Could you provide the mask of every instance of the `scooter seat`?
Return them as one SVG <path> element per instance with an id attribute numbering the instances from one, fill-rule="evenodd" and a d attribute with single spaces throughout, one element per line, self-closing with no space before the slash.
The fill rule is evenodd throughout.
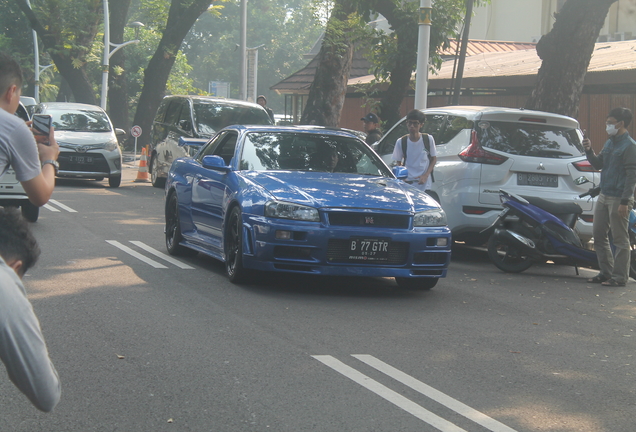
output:
<path id="1" fill-rule="evenodd" d="M 571 228 L 573 228 L 579 215 L 583 213 L 582 208 L 576 203 L 557 203 L 536 197 L 522 196 L 525 199 L 533 205 L 542 209 L 552 214 L 560 219 Z"/>

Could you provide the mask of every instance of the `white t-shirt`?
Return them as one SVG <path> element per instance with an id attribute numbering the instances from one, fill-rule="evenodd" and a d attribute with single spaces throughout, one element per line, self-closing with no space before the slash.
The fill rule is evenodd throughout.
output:
<path id="1" fill-rule="evenodd" d="M 0 108 L 0 177 L 4 174 L 10 165 L 14 170 L 18 181 L 27 181 L 36 177 L 41 171 L 39 156 L 36 142 L 34 136 L 22 119 Z"/>
<path id="2" fill-rule="evenodd" d="M 411 141 L 410 137 L 407 137 L 407 148 L 406 167 L 408 171 L 407 181 L 416 181 L 412 185 L 424 190 L 429 190 L 432 185 L 432 180 L 430 175 L 426 183 L 421 185 L 417 183 L 417 179 L 426 172 L 429 166 L 429 159 L 423 139 L 424 135 L 420 134 L 419 140 L 415 142 Z M 392 158 L 394 161 L 401 162 L 404 158 L 401 141 L 403 140 L 401 136 L 396 142 Z M 432 157 L 437 156 L 435 142 L 433 136 L 429 134 L 430 153 Z"/>

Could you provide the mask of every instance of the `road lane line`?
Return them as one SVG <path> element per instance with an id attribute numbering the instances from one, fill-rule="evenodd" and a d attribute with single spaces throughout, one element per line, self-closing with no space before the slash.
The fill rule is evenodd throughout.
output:
<path id="1" fill-rule="evenodd" d="M 65 210 L 69 212 L 77 212 L 77 211 L 57 201 L 53 199 L 49 199 L 49 203 L 50 202 Z"/>
<path id="2" fill-rule="evenodd" d="M 53 212 L 60 212 L 60 210 L 48 204 L 44 204 L 44 206 L 43 207 Z"/>
<path id="3" fill-rule="evenodd" d="M 147 245 L 140 241 L 130 241 L 131 243 L 148 252 L 182 269 L 194 269 L 194 268 L 175 259 L 166 254 L 159 251 Z"/>
<path id="4" fill-rule="evenodd" d="M 493 432 L 516 432 L 515 430 L 445 394 L 399 370 L 370 355 L 352 355 L 352 356 L 403 384 L 417 391 L 482 426 Z"/>
<path id="5" fill-rule="evenodd" d="M 381 397 L 423 421 L 443 432 L 467 432 L 467 431 L 440 417 L 408 399 L 338 360 L 329 355 L 312 355 L 312 357 Z"/>
<path id="6" fill-rule="evenodd" d="M 106 240 L 106 242 L 116 247 L 134 257 L 150 265 L 155 268 L 162 268 L 164 269 L 169 268 L 160 263 L 149 258 L 148 258 L 141 254 L 122 244 L 117 241 L 113 240 Z"/>

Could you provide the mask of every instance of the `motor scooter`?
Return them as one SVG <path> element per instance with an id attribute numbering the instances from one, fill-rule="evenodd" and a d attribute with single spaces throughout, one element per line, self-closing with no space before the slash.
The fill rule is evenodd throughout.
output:
<path id="1" fill-rule="evenodd" d="M 523 197 L 500 189 L 500 199 L 504 208 L 492 225 L 481 232 L 490 235 L 488 245 L 488 256 L 497 268 L 505 272 L 523 272 L 536 263 L 550 261 L 555 263 L 575 266 L 577 276 L 579 265 L 598 268 L 596 252 L 584 246 L 575 230 L 576 222 L 583 211 L 577 203 L 556 203 L 535 197 Z M 636 210 L 632 210 L 629 217 L 629 230 L 631 250 L 630 269 L 630 276 L 636 279 Z M 594 187 L 578 197 L 582 198 L 589 195 L 591 200 L 600 193 L 600 187 Z M 580 185 L 591 181 L 584 177 L 579 177 L 574 182 Z"/>

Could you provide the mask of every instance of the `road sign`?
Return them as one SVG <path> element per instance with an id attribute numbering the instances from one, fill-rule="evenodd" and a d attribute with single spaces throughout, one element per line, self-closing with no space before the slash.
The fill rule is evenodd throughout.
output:
<path id="1" fill-rule="evenodd" d="M 130 132 L 132 136 L 136 138 L 142 135 L 142 129 L 140 126 L 136 125 L 132 127 Z"/>

